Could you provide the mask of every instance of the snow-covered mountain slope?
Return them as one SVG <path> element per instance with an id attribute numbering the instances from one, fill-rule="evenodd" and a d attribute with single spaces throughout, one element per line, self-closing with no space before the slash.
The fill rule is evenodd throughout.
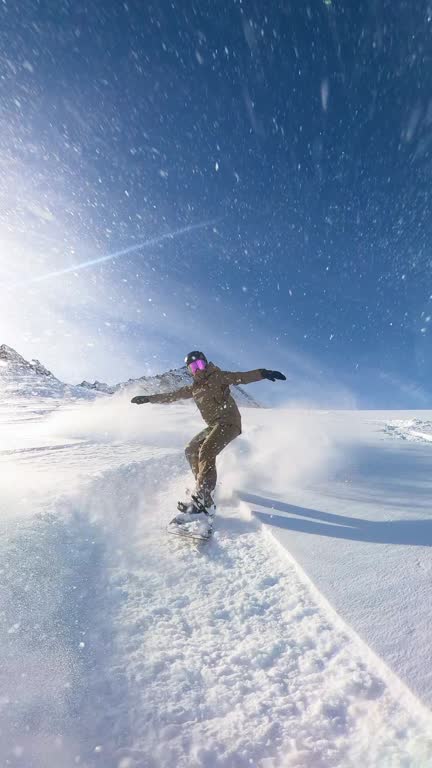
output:
<path id="1" fill-rule="evenodd" d="M 97 381 L 91 383 L 84 381 L 79 385 L 71 385 L 63 383 L 58 379 L 37 360 L 29 362 L 13 349 L 3 343 L 0 347 L 0 403 L 6 399 L 31 397 L 61 399 L 91 399 L 100 395 L 106 395 L 127 391 L 131 396 L 139 391 L 142 394 L 153 394 L 173 391 L 190 384 L 192 380 L 185 366 L 179 369 L 175 369 L 159 375 L 143 377 L 126 381 L 113 386 Z M 239 405 L 245 407 L 261 407 L 259 403 L 241 387 L 235 385 L 232 389 L 233 395 Z"/>
<path id="2" fill-rule="evenodd" d="M 189 386 L 192 382 L 191 376 L 188 372 L 187 367 L 185 366 L 154 376 L 145 376 L 135 379 L 129 379 L 128 381 L 112 386 L 96 381 L 92 384 L 83 380 L 80 386 L 100 392 L 112 394 L 126 389 L 146 395 L 157 394 L 174 391 L 185 386 Z M 230 389 L 238 405 L 245 407 L 262 407 L 253 397 L 240 386 L 234 386 Z"/>
<path id="3" fill-rule="evenodd" d="M 221 455 L 215 538 L 203 547 L 168 537 L 164 529 L 190 477 L 183 454 L 184 441 L 201 427 L 199 419 L 189 405 L 136 409 L 120 396 L 65 406 L 27 421 L 23 412 L 3 411 L 0 433 L 0 555 L 2 575 L 0 639 L 3 661 L 0 670 L 0 763 L 18 768 L 97 768 L 301 768 L 425 768 L 432 764 L 432 716 L 408 689 L 420 668 L 427 687 L 429 635 L 425 634 L 431 603 L 423 588 L 428 582 L 428 539 L 414 541 L 419 524 L 407 502 L 408 492 L 417 517 L 427 516 L 428 447 L 389 439 L 381 430 L 385 422 L 371 415 L 261 410 L 247 410 L 244 415 L 244 434 Z M 394 512 L 406 519 L 404 547 L 388 525 L 373 527 L 372 520 L 391 519 Z M 274 543 L 282 516 L 287 536 L 282 549 Z M 388 647 L 375 645 L 378 620 Z M 397 481 L 391 486 L 390 457 Z M 398 624 L 392 606 L 399 600 Z M 268 515 L 261 526 L 260 510 Z"/>
<path id="4" fill-rule="evenodd" d="M 9 346 L 2 344 L 0 348 L 0 400 L 17 397 L 54 398 L 60 399 L 65 398 L 73 399 L 84 398 L 88 399 L 94 396 L 84 388 L 65 384 L 58 379 L 36 359 L 29 362 Z"/>

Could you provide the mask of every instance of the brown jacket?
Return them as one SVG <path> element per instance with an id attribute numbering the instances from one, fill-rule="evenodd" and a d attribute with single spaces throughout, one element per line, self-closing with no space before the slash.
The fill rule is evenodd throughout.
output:
<path id="1" fill-rule="evenodd" d="M 217 424 L 224 424 L 237 425 L 241 431 L 241 418 L 239 410 L 230 392 L 229 385 L 254 383 L 263 379 L 260 369 L 244 372 L 231 372 L 223 371 L 212 363 L 209 363 L 205 370 L 196 373 L 192 384 L 171 393 L 149 396 L 149 401 L 155 403 L 171 403 L 178 400 L 193 398 L 205 422 L 210 426 Z"/>

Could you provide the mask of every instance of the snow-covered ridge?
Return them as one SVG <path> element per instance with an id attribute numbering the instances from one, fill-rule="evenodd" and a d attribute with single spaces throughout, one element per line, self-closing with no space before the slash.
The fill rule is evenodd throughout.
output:
<path id="1" fill-rule="evenodd" d="M 0 398 L 7 398 L 21 396 L 30 397 L 35 396 L 53 398 L 84 398 L 88 399 L 103 395 L 108 395 L 127 390 L 144 394 L 156 394 L 173 391 L 190 384 L 192 380 L 186 366 L 153 376 L 145 376 L 112 385 L 97 381 L 93 383 L 85 381 L 78 385 L 70 385 L 62 382 L 36 359 L 29 362 L 12 348 L 4 344 L 0 348 Z M 260 407 L 259 403 L 240 387 L 236 386 L 231 389 L 238 404 L 245 407 Z"/>
<path id="2" fill-rule="evenodd" d="M 88 382 L 84 381 L 79 385 L 94 391 L 112 394 L 119 391 L 127 389 L 139 390 L 140 393 L 145 395 L 156 394 L 171 392 L 191 384 L 192 380 L 191 376 L 188 372 L 187 367 L 185 366 L 177 369 L 173 369 L 161 374 L 147 377 L 145 376 L 135 379 L 130 379 L 125 382 L 121 382 L 116 385 L 112 386 L 96 381 L 92 384 Z M 238 404 L 245 407 L 261 407 L 259 403 L 240 386 L 233 386 L 232 392 Z"/>
<path id="3" fill-rule="evenodd" d="M 389 436 L 413 442 L 432 442 L 432 421 L 426 421 L 416 418 L 411 419 L 391 420 L 384 426 L 383 431 Z"/>
<path id="4" fill-rule="evenodd" d="M 4 344 L 0 348 L 0 398 L 8 399 L 12 397 L 65 398 L 73 399 L 80 398 L 89 398 L 93 395 L 81 387 L 71 386 L 60 381 L 38 360 L 28 361 L 12 348 Z"/>

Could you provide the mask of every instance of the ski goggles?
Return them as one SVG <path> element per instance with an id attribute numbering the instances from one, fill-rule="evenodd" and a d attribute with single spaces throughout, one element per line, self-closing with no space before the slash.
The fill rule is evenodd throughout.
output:
<path id="1" fill-rule="evenodd" d="M 205 369 L 207 365 L 205 361 L 201 359 L 199 359 L 190 363 L 189 363 L 188 367 L 192 374 L 194 374 L 199 370 L 205 370 Z"/>

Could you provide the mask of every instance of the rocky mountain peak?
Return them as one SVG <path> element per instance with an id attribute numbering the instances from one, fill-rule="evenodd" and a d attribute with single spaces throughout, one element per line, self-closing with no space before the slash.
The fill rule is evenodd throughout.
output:
<path id="1" fill-rule="evenodd" d="M 34 359 L 30 362 L 6 344 L 1 344 L 0 349 L 0 396 L 36 396 L 62 398 L 93 398 L 99 396 L 110 395 L 120 391 L 129 390 L 135 394 L 138 390 L 141 394 L 156 394 L 173 391 L 190 384 L 192 380 L 186 366 L 164 372 L 160 374 L 142 377 L 113 385 L 109 385 L 98 381 L 91 383 L 85 380 L 79 385 L 68 385 L 58 379 L 38 360 Z M 231 389 L 239 405 L 254 407 L 261 407 L 242 387 L 236 386 Z"/>

